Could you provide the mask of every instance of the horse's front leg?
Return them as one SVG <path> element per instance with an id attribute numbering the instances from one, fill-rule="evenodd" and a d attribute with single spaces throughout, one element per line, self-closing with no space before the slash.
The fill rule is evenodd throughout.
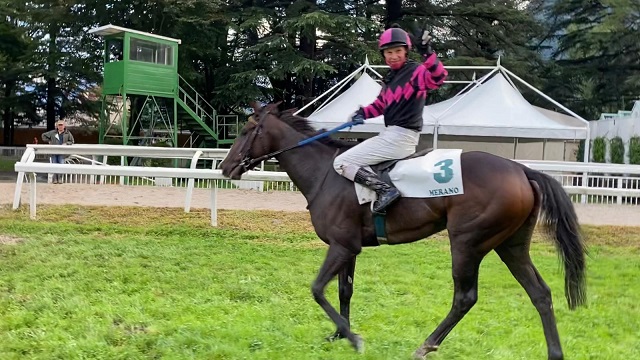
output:
<path id="1" fill-rule="evenodd" d="M 364 352 L 364 342 L 361 337 L 352 333 L 350 327 L 348 320 L 337 312 L 333 306 L 328 302 L 325 296 L 325 289 L 327 284 L 352 261 L 356 254 L 339 244 L 331 243 L 328 250 L 327 255 L 317 277 L 312 286 L 312 293 L 315 300 L 335 324 L 337 328 L 337 333 L 349 340 L 354 348 L 359 352 Z"/>
<path id="2" fill-rule="evenodd" d="M 356 256 L 352 256 L 351 260 L 347 262 L 338 275 L 338 291 L 340 303 L 340 314 L 347 322 L 350 326 L 350 303 L 353 292 L 353 285 L 356 261 Z M 329 341 L 334 341 L 345 337 L 337 328 L 335 332 L 326 338 Z"/>

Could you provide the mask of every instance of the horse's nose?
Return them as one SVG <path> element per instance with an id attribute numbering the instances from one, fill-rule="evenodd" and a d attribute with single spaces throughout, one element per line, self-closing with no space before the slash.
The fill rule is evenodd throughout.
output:
<path id="1" fill-rule="evenodd" d="M 228 168 L 225 163 L 226 160 L 224 160 L 217 165 L 217 169 L 221 169 L 224 176 L 227 176 L 229 172 Z"/>

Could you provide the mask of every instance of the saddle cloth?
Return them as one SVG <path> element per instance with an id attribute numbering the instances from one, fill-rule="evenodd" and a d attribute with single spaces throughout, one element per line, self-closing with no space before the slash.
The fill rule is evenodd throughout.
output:
<path id="1" fill-rule="evenodd" d="M 377 173 L 381 179 L 394 185 L 399 191 L 403 197 L 414 198 L 424 198 L 459 195 L 464 193 L 463 187 L 460 161 L 461 149 L 440 149 L 432 150 L 428 149 L 414 154 L 404 159 L 388 161 L 368 168 Z M 357 196 L 360 204 L 376 201 L 377 196 L 374 191 L 362 185 L 354 183 Z"/>

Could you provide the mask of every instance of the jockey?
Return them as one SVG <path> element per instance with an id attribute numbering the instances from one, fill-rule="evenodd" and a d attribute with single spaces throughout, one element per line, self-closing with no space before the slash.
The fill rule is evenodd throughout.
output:
<path id="1" fill-rule="evenodd" d="M 424 58 L 422 63 L 407 59 L 408 53 L 412 46 L 410 36 L 403 30 L 395 25 L 382 33 L 378 45 L 386 63 L 391 69 L 389 74 L 385 77 L 383 86 L 376 100 L 368 106 L 360 108 L 352 117 L 351 121 L 362 124 L 367 119 L 384 115 L 385 129 L 377 135 L 364 141 L 336 157 L 333 164 L 336 172 L 348 179 L 374 190 L 378 194 L 378 199 L 373 208 L 374 212 L 383 213 L 384 209 L 400 197 L 399 191 L 394 187 L 381 180 L 376 174 L 368 170 L 365 166 L 374 165 L 389 160 L 401 159 L 415 153 L 423 123 L 422 115 L 426 100 L 427 91 L 437 89 L 442 85 L 448 73 L 431 48 L 429 32 L 423 31 L 417 49 Z"/>

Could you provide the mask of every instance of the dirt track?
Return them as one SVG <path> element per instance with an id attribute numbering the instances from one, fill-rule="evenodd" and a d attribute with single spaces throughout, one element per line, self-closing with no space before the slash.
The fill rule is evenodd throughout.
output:
<path id="1" fill-rule="evenodd" d="M 83 205 L 177 207 L 183 207 L 185 202 L 186 190 L 182 188 L 158 187 L 136 187 L 112 185 L 95 186 L 78 184 L 55 184 L 37 183 L 37 204 L 74 204 Z M 218 209 L 260 210 L 264 209 L 288 211 L 306 211 L 306 200 L 301 194 L 292 192 L 259 192 L 248 190 L 231 190 L 221 189 L 218 193 Z M 579 219 L 582 224 L 601 225 L 640 226 L 640 206 L 592 205 L 575 204 Z M 209 190 L 195 189 L 192 200 L 192 208 L 209 208 L 210 196 Z M 15 183 L 0 183 L 0 204 L 12 204 L 15 188 Z M 22 191 L 22 203 L 28 203 L 28 185 L 24 184 Z"/>

